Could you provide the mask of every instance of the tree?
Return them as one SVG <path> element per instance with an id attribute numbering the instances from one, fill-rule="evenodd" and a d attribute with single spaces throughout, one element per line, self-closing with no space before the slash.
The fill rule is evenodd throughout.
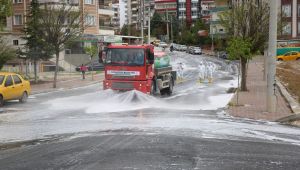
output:
<path id="1" fill-rule="evenodd" d="M 94 79 L 93 74 L 93 70 L 94 72 L 93 67 L 93 59 L 96 55 L 97 57 L 98 51 L 98 50 L 97 46 L 93 45 L 92 46 L 88 46 L 84 48 L 85 52 L 85 53 L 89 55 L 91 59 L 91 67 L 92 71 L 91 76 L 92 76 L 92 80 Z"/>
<path id="2" fill-rule="evenodd" d="M 125 35 L 128 36 L 129 34 L 129 28 L 127 27 L 130 27 L 126 24 L 124 24 L 121 29 L 121 35 Z"/>
<path id="3" fill-rule="evenodd" d="M 10 46 L 6 44 L 6 43 L 0 36 L 0 69 L 2 69 L 3 65 L 8 61 L 12 59 L 16 56 L 16 50 Z"/>
<path id="4" fill-rule="evenodd" d="M 246 79 L 246 65 L 249 59 L 251 59 L 252 56 L 251 51 L 251 45 L 250 41 L 244 39 L 240 37 L 234 37 L 228 42 L 228 46 L 226 50 L 227 50 L 229 55 L 229 59 L 234 60 L 235 60 L 239 59 L 241 62 L 241 67 L 242 77 L 244 77 L 241 81 L 241 91 L 245 91 L 247 90 Z"/>
<path id="5" fill-rule="evenodd" d="M 59 69 L 59 53 L 64 50 L 65 44 L 76 41 L 80 37 L 85 26 L 87 26 L 92 23 L 84 23 L 85 18 L 77 8 L 76 10 L 76 6 L 70 5 L 64 2 L 59 5 L 45 4 L 40 7 L 42 8 L 39 21 L 39 30 L 43 33 L 39 36 L 43 41 L 47 42 L 49 46 L 54 51 L 55 55 L 55 59 L 56 67 L 54 77 L 53 88 L 56 88 L 57 76 Z"/>
<path id="6" fill-rule="evenodd" d="M 30 12 L 28 16 L 28 21 L 24 30 L 25 35 L 27 35 L 23 38 L 26 40 L 25 49 L 26 52 L 23 52 L 22 55 L 24 55 L 28 58 L 33 61 L 34 67 L 34 77 L 36 83 L 37 81 L 37 63 L 40 59 L 45 60 L 51 58 L 54 53 L 52 50 L 51 46 L 43 39 L 42 38 L 43 30 L 39 29 L 40 25 L 39 21 L 41 12 L 39 6 L 38 0 L 32 0 L 30 7 Z"/>
<path id="7" fill-rule="evenodd" d="M 165 32 L 166 26 L 165 21 L 164 21 L 159 13 L 155 12 L 152 17 L 150 23 L 150 25 L 151 29 L 150 27 L 151 34 L 152 36 L 159 37 L 159 35 L 163 35 L 167 34 Z"/>
<path id="8" fill-rule="evenodd" d="M 255 4 L 255 0 L 250 0 L 248 1 L 244 1 L 242 4 L 233 6 L 229 11 L 223 12 L 220 16 L 220 20 L 221 24 L 227 32 L 229 39 L 234 39 L 239 42 L 245 42 L 249 43 L 250 53 L 249 57 L 245 57 L 242 55 L 236 57 L 240 57 L 242 74 L 242 80 L 245 84 L 240 87 L 242 91 L 247 91 L 246 84 L 246 67 L 247 63 L 251 57 L 258 52 L 264 50 L 266 46 L 268 38 L 269 24 L 269 6 L 267 2 L 261 2 L 258 6 Z M 237 43 L 236 50 L 240 48 Z M 240 44 L 241 48 L 243 48 L 242 45 L 244 44 Z"/>
<path id="9" fill-rule="evenodd" d="M 1 0 L 0 3 L 0 31 L 2 31 L 4 26 L 6 25 L 6 17 L 8 17 L 12 15 L 12 0 Z"/>

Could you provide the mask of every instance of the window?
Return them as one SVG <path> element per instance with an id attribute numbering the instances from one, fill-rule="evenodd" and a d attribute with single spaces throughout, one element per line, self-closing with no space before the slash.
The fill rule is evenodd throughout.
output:
<path id="1" fill-rule="evenodd" d="M 283 27 L 283 31 L 282 34 L 285 35 L 291 35 L 292 27 L 291 26 L 291 22 L 289 22 Z"/>
<path id="2" fill-rule="evenodd" d="M 14 25 L 22 25 L 22 15 L 14 15 Z"/>
<path id="3" fill-rule="evenodd" d="M 5 83 L 5 87 L 7 87 L 13 85 L 12 77 L 9 75 L 9 77 L 8 75 Z"/>
<path id="4" fill-rule="evenodd" d="M 88 25 L 92 26 L 96 25 L 95 16 L 88 15 L 85 17 L 85 21 L 86 25 Z"/>
<path id="5" fill-rule="evenodd" d="M 2 85 L 5 77 L 4 75 L 0 75 L 0 85 Z"/>
<path id="6" fill-rule="evenodd" d="M 22 0 L 15 0 L 12 2 L 17 3 L 22 3 Z"/>
<path id="7" fill-rule="evenodd" d="M 282 5 L 282 13 L 284 17 L 291 17 L 291 4 L 286 4 L 288 5 Z"/>
<path id="8" fill-rule="evenodd" d="M 14 83 L 17 84 L 21 84 L 22 82 L 22 81 L 17 75 L 13 75 Z"/>
<path id="9" fill-rule="evenodd" d="M 185 8 L 185 3 L 179 3 L 179 8 Z"/>
<path id="10" fill-rule="evenodd" d="M 93 0 L 85 0 L 85 2 L 84 0 L 85 4 L 94 4 Z"/>
<path id="11" fill-rule="evenodd" d="M 13 40 L 13 44 L 14 46 L 18 46 L 19 45 L 19 41 L 17 40 Z"/>

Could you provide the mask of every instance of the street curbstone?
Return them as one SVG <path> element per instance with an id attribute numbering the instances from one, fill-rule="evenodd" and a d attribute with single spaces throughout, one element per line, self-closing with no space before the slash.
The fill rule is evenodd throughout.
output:
<path id="1" fill-rule="evenodd" d="M 294 114 L 286 117 L 281 118 L 275 121 L 282 123 L 292 122 L 293 121 L 300 120 L 300 105 L 292 96 L 287 90 L 285 86 L 280 82 L 278 78 L 276 78 L 276 85 L 278 88 L 280 92 L 283 96 L 289 105 L 290 108 Z"/>

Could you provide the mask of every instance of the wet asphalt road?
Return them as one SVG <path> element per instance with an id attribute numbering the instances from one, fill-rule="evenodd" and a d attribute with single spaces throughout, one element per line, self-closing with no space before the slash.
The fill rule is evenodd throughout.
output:
<path id="1" fill-rule="evenodd" d="M 201 56 L 193 56 L 175 51 L 172 55 L 172 63 L 175 69 L 179 62 L 184 63 L 184 82 L 177 84 L 173 96 L 154 97 L 145 95 L 135 91 L 122 93 L 103 91 L 100 84 L 71 90 L 62 89 L 58 92 L 32 96 L 27 104 L 19 104 L 15 102 L 9 102 L 0 116 L 0 169 L 296 169 L 300 167 L 300 129 L 271 122 L 232 118 L 224 112 L 224 108 L 233 95 L 227 93 L 228 89 L 237 85 L 234 64 L 229 64 L 224 61 Z M 218 68 L 214 75 L 214 80 L 212 84 L 205 83 L 201 84 L 197 83 L 197 66 L 200 61 L 215 63 Z"/>

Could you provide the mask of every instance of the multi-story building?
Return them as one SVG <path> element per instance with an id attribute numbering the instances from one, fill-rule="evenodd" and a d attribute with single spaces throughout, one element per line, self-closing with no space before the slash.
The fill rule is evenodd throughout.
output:
<path id="1" fill-rule="evenodd" d="M 100 26 L 99 34 L 102 35 L 114 35 L 114 27 L 112 23 L 112 19 L 115 13 L 114 12 L 112 6 L 112 0 L 101 0 L 97 1 L 99 2 L 98 15 L 99 13 L 99 28 Z M 94 0 L 83 0 L 86 1 L 96 1 Z"/>
<path id="2" fill-rule="evenodd" d="M 177 0 L 177 18 L 180 20 L 185 20 L 187 24 L 187 25 L 191 25 L 193 21 L 194 21 L 201 18 L 201 0 Z"/>
<path id="3" fill-rule="evenodd" d="M 112 24 L 114 28 L 115 33 L 119 34 L 120 26 L 120 7 L 119 2 L 112 4 L 113 12 L 114 10 L 114 15 L 112 19 Z"/>
<path id="4" fill-rule="evenodd" d="M 202 19 L 207 22 L 211 20 L 212 15 L 212 11 L 211 11 L 215 6 L 215 0 L 201 0 L 201 11 Z"/>
<path id="5" fill-rule="evenodd" d="M 216 2 L 215 0 L 215 5 L 211 10 L 210 28 L 210 35 L 212 36 L 216 36 L 221 37 L 225 35 L 226 33 L 226 32 L 223 26 L 221 25 L 219 19 L 220 21 L 219 14 L 229 9 L 229 7 L 231 3 L 227 0 L 217 0 Z"/>
<path id="6" fill-rule="evenodd" d="M 128 24 L 128 10 L 127 5 L 128 7 L 127 0 L 120 0 L 119 3 L 119 8 L 120 24 L 120 28 L 122 28 L 124 24 Z"/>
<path id="7" fill-rule="evenodd" d="M 112 19 L 114 15 L 114 12 L 112 8 L 112 0 L 68 0 L 67 3 L 72 6 L 74 10 L 79 10 L 85 18 L 83 19 L 90 24 L 83 31 L 83 37 L 87 36 L 88 37 L 102 35 L 114 35 L 114 30 L 112 24 Z M 13 13 L 11 17 L 6 17 L 6 26 L 3 32 L 0 32 L 3 36 L 9 45 L 12 45 L 16 48 L 22 48 L 25 41 L 21 38 L 24 36 L 22 30 L 24 29 L 27 18 L 28 11 L 30 10 L 30 6 L 31 0 L 13 0 L 12 9 Z M 83 51 L 84 43 L 78 43 L 72 52 L 68 48 L 68 52 L 61 52 L 61 60 L 60 64 L 63 68 L 66 65 L 70 66 L 70 61 L 69 64 L 65 64 L 65 58 L 69 53 L 82 55 Z M 57 4 L 63 3 L 61 0 L 39 0 L 38 2 L 42 4 L 44 3 Z M 73 59 L 76 57 L 72 57 Z"/>
<path id="8" fill-rule="evenodd" d="M 282 30 L 281 35 L 278 37 L 281 39 L 289 40 L 290 39 L 300 39 L 300 1 L 298 0 L 279 0 L 279 6 L 281 10 L 281 14 L 282 20 L 285 24 L 285 25 Z"/>
<path id="9" fill-rule="evenodd" d="M 138 18 L 138 8 L 139 4 L 138 0 L 127 0 L 127 8 L 128 24 L 131 25 L 135 25 L 137 28 Z"/>
<path id="10" fill-rule="evenodd" d="M 177 0 L 155 0 L 155 11 L 161 14 L 165 14 L 164 15 L 167 13 L 170 15 L 177 16 Z"/>

